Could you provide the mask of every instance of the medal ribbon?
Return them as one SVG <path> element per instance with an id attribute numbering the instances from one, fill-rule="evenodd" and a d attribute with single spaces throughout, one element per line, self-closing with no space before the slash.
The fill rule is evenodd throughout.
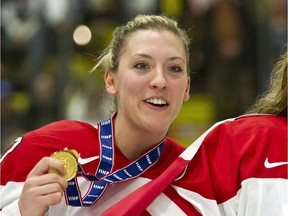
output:
<path id="1" fill-rule="evenodd" d="M 91 182 L 88 190 L 82 199 L 81 192 L 78 185 L 77 176 L 68 182 L 68 187 L 65 194 L 67 204 L 73 206 L 90 206 L 94 205 L 104 192 L 109 184 L 117 183 L 129 180 L 135 178 L 140 175 L 157 162 L 164 147 L 166 139 L 165 139 L 148 152 L 129 164 L 125 167 L 117 170 L 112 173 L 112 169 L 114 164 L 114 156 L 113 115 L 109 120 L 103 121 L 98 124 L 99 128 L 100 150 L 100 161 L 95 175 L 90 174 L 84 172 L 82 166 L 78 163 L 78 174 L 82 175 L 86 180 Z"/>

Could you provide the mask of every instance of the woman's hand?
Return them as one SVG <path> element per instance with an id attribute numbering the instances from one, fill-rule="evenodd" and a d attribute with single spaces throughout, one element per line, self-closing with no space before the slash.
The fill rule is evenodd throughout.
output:
<path id="1" fill-rule="evenodd" d="M 47 173 L 48 167 L 54 168 L 61 173 L 65 174 L 65 169 L 63 164 L 59 161 L 53 158 L 48 157 L 44 157 L 38 162 L 28 175 L 26 180 L 21 194 L 18 203 L 21 216 L 28 216 L 32 215 L 37 216 L 42 216 L 50 206 L 60 203 L 64 192 L 68 186 L 68 184 L 65 179 L 61 177 L 54 173 Z"/>

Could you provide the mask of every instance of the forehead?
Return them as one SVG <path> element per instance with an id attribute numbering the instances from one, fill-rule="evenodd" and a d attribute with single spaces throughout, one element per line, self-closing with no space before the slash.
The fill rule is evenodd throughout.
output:
<path id="1" fill-rule="evenodd" d="M 160 52 L 161 50 L 165 50 L 165 52 L 171 52 L 171 54 L 185 56 L 185 49 L 184 44 L 176 34 L 170 31 L 166 30 L 149 29 L 147 30 L 139 30 L 131 34 L 127 39 L 124 46 L 123 52 L 128 52 L 126 51 L 133 52 Z"/>

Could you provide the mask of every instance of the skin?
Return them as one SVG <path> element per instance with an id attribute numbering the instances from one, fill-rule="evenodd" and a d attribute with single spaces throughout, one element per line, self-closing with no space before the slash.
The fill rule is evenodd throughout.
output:
<path id="1" fill-rule="evenodd" d="M 186 55 L 181 41 L 172 33 L 168 31 L 150 30 L 141 30 L 132 34 L 128 40 L 119 61 L 119 67 L 115 73 L 107 72 L 105 78 L 107 91 L 112 95 L 117 96 L 118 108 L 115 125 L 116 144 L 128 159 L 134 159 L 150 147 L 159 142 L 166 136 L 170 125 L 175 118 L 181 107 L 183 102 L 189 99 L 190 80 L 187 74 L 186 67 Z M 164 106 L 154 106 L 146 101 L 148 99 L 160 99 L 168 103 Z"/>

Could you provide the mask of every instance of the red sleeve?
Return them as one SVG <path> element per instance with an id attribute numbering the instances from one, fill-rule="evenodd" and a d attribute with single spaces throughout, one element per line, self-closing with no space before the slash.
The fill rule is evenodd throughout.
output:
<path id="1" fill-rule="evenodd" d="M 1 185 L 5 185 L 9 181 L 23 182 L 31 170 L 37 163 L 42 158 L 46 156 L 50 156 L 53 152 L 62 150 L 66 147 L 69 149 L 75 149 L 83 156 L 89 157 L 92 154 L 98 153 L 97 145 L 98 139 L 98 134 L 96 129 L 90 125 L 80 122 L 64 120 L 47 125 L 34 131 L 32 131 L 17 139 L 14 144 L 9 147 L 3 155 L 1 159 Z M 89 165 L 93 167 L 93 164 Z"/>

